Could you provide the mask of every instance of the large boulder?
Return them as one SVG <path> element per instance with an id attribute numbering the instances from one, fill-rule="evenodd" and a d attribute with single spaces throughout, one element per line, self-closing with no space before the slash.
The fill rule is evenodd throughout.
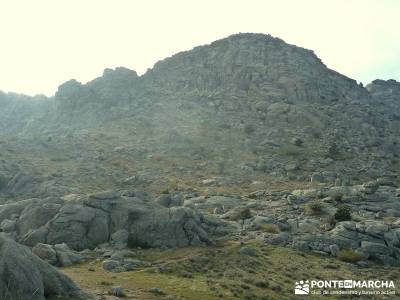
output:
<path id="1" fill-rule="evenodd" d="M 45 198 L 47 199 L 37 201 L 27 205 L 22 211 L 19 217 L 17 225 L 17 229 L 19 234 L 21 235 L 25 234 L 34 228 L 37 228 L 45 224 L 49 221 L 57 214 L 61 207 L 61 201 L 57 198 Z"/>
<path id="2" fill-rule="evenodd" d="M 82 261 L 83 257 L 79 254 L 74 251 L 73 251 L 64 243 L 60 244 L 58 244 L 54 245 L 54 249 L 56 252 L 58 263 L 58 265 L 63 267 L 67 267 L 80 262 Z"/>
<path id="3" fill-rule="evenodd" d="M 110 242 L 113 247 L 117 249 L 121 249 L 126 248 L 128 241 L 129 237 L 129 233 L 127 230 L 123 229 L 122 229 L 115 232 L 111 235 L 111 240 Z"/>
<path id="4" fill-rule="evenodd" d="M 211 242 L 205 229 L 211 228 L 202 216 L 189 207 L 165 207 L 152 201 L 147 201 L 134 197 L 118 196 L 114 193 L 106 192 L 100 196 L 76 197 L 69 199 L 50 198 L 44 199 L 32 199 L 10 204 L 0 205 L 0 224 L 7 225 L 11 219 L 15 220 L 15 226 L 4 226 L 9 230 L 15 230 L 15 234 L 18 241 L 34 248 L 38 243 L 54 245 L 64 243 L 74 250 L 92 249 L 101 244 L 110 242 L 119 248 L 127 246 L 156 247 L 177 247 L 207 243 Z"/>
<path id="5" fill-rule="evenodd" d="M 83 297 L 82 293 L 72 280 L 47 263 L 37 257 L 26 247 L 17 243 L 0 233 L 0 299 L 15 300 L 25 299 L 38 300 L 44 300 L 49 297 L 55 296 L 76 297 Z"/>
<path id="6" fill-rule="evenodd" d="M 43 260 L 47 262 L 52 265 L 56 265 L 58 261 L 56 252 L 51 245 L 44 244 L 40 243 L 37 244 L 37 245 L 32 248 L 32 252 L 37 256 Z"/>
<path id="7" fill-rule="evenodd" d="M 82 261 L 83 257 L 79 254 L 69 248 L 65 243 L 61 244 L 54 245 L 54 246 L 46 244 L 39 243 L 32 248 L 32 252 L 40 258 L 45 261 L 54 266 L 67 267 Z"/>
<path id="8" fill-rule="evenodd" d="M 17 221 L 13 220 L 6 219 L 2 221 L 0 225 L 0 230 L 4 232 L 11 232 L 15 231 L 16 222 Z"/>
<path id="9" fill-rule="evenodd" d="M 379 254 L 386 255 L 390 255 L 392 250 L 383 243 L 378 243 L 366 241 L 362 241 L 361 244 L 361 250 L 366 253 L 370 256 L 379 255 Z"/>
<path id="10" fill-rule="evenodd" d="M 88 248 L 93 248 L 100 244 L 108 241 L 109 237 L 109 218 L 108 214 L 100 209 L 93 208 L 82 204 L 83 203 L 68 203 L 60 209 L 60 211 L 47 225 L 49 231 L 46 238 L 46 242 L 49 244 L 57 244 L 65 242 L 70 247 L 74 249 L 81 250 Z"/>
<path id="11" fill-rule="evenodd" d="M 143 215 L 131 215 L 131 219 L 128 221 L 129 225 L 129 238 L 128 242 L 131 246 L 152 247 L 181 247 L 191 245 L 198 245 L 204 243 L 211 243 L 206 232 L 201 226 L 201 219 L 193 210 L 186 208 L 179 207 L 179 208 L 162 209 L 152 210 Z"/>

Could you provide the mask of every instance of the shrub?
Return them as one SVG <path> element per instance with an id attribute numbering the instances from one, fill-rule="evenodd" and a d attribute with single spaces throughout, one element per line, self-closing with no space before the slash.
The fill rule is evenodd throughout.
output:
<path id="1" fill-rule="evenodd" d="M 346 205 L 342 204 L 344 205 L 339 205 L 334 216 L 337 221 L 348 221 L 352 219 L 351 214 L 351 208 L 347 205 Z"/>
<path id="2" fill-rule="evenodd" d="M 292 138 L 292 142 L 294 145 L 299 147 L 303 145 L 304 141 L 302 139 L 298 138 L 294 138 L 293 140 Z"/>
<path id="3" fill-rule="evenodd" d="M 308 204 L 306 210 L 307 210 L 309 214 L 313 215 L 317 215 L 322 213 L 324 207 L 322 203 L 318 202 L 312 202 Z"/>
<path id="4" fill-rule="evenodd" d="M 163 195 L 170 194 L 170 190 L 167 188 L 164 189 L 159 193 Z"/>
<path id="5" fill-rule="evenodd" d="M 111 289 L 109 291 L 109 295 L 110 295 L 120 298 L 124 298 L 126 296 L 124 291 L 122 287 L 118 286 L 113 286 L 115 287 L 111 287 Z"/>
<path id="6" fill-rule="evenodd" d="M 249 246 L 244 246 L 240 248 L 239 251 L 240 254 L 251 256 L 258 256 L 258 252 L 256 248 Z"/>
<path id="7" fill-rule="evenodd" d="M 268 288 L 269 284 L 269 282 L 265 280 L 259 279 L 257 280 L 255 280 L 254 284 L 256 287 L 263 288 Z"/>
<path id="8" fill-rule="evenodd" d="M 279 233 L 280 231 L 279 227 L 275 224 L 264 224 L 261 226 L 261 230 L 264 232 L 269 233 Z"/>
<path id="9" fill-rule="evenodd" d="M 339 194 L 334 194 L 332 197 L 333 200 L 339 202 L 343 201 L 343 195 L 338 193 Z"/>
<path id="10" fill-rule="evenodd" d="M 337 257 L 338 259 L 342 261 L 351 263 L 355 263 L 363 259 L 363 255 L 359 252 L 351 250 L 342 250 L 338 252 Z"/>

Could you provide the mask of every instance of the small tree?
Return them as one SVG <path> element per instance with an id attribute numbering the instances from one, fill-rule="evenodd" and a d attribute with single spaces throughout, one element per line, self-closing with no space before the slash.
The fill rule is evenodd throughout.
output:
<path id="1" fill-rule="evenodd" d="M 239 216 L 242 221 L 242 227 L 244 224 L 245 220 L 251 218 L 252 216 L 251 212 L 249 208 L 244 208 L 239 212 Z"/>

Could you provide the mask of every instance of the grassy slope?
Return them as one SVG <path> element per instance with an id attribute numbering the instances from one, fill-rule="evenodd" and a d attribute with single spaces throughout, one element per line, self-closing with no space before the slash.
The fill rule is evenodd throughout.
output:
<path id="1" fill-rule="evenodd" d="M 173 295 L 177 299 L 197 300 L 232 299 L 294 299 L 293 290 L 295 281 L 319 279 L 324 280 L 344 279 L 365 280 L 369 279 L 394 280 L 400 278 L 400 268 L 358 268 L 331 258 L 326 258 L 311 254 L 305 254 L 285 248 L 261 245 L 255 242 L 251 242 L 246 245 L 255 247 L 258 253 L 255 257 L 244 255 L 238 252 L 241 246 L 237 243 L 229 243 L 221 247 L 207 248 L 188 248 L 172 250 L 144 250 L 140 251 L 139 257 L 152 263 L 152 267 L 136 271 L 116 274 L 106 272 L 101 267 L 101 261 L 90 262 L 62 270 L 78 283 L 81 287 L 97 294 L 106 294 L 111 285 L 119 285 L 125 288 L 128 299 L 141 299 L 145 300 L 162 299 L 166 296 L 156 296 L 147 291 L 151 288 L 156 287 L 161 289 L 168 295 Z M 326 298 L 326 296 L 311 296 L 315 299 Z M 94 267 L 95 271 L 89 271 L 88 267 Z M 382 299 L 382 296 L 375 298 L 371 297 L 367 299 Z"/>

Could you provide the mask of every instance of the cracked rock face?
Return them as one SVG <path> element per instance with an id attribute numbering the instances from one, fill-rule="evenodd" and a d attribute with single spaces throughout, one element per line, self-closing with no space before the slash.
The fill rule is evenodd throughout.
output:
<path id="1" fill-rule="evenodd" d="M 58 296 L 67 296 L 82 297 L 83 295 L 75 284 L 65 275 L 58 271 L 50 265 L 37 257 L 26 247 L 18 244 L 14 241 L 8 238 L 4 234 L 0 234 L 0 299 L 17 300 L 23 299 L 40 300 L 45 300 L 45 297 Z"/>
<path id="2" fill-rule="evenodd" d="M 22 243 L 33 247 L 39 243 L 52 245 L 65 243 L 71 248 L 77 250 L 92 249 L 101 244 L 108 242 L 113 242 L 113 234 L 126 230 L 127 239 L 126 243 L 131 246 L 150 247 L 179 247 L 207 243 L 211 243 L 207 233 L 204 229 L 203 218 L 191 209 L 182 207 L 166 208 L 153 202 L 145 202 L 137 198 L 120 197 L 109 199 L 90 197 L 88 198 L 75 198 L 70 201 L 59 199 L 55 202 L 53 198 L 43 199 L 32 199 L 0 206 L 0 222 L 8 222 L 12 214 L 15 221 L 15 231 L 8 232 L 8 236 L 13 236 Z"/>

